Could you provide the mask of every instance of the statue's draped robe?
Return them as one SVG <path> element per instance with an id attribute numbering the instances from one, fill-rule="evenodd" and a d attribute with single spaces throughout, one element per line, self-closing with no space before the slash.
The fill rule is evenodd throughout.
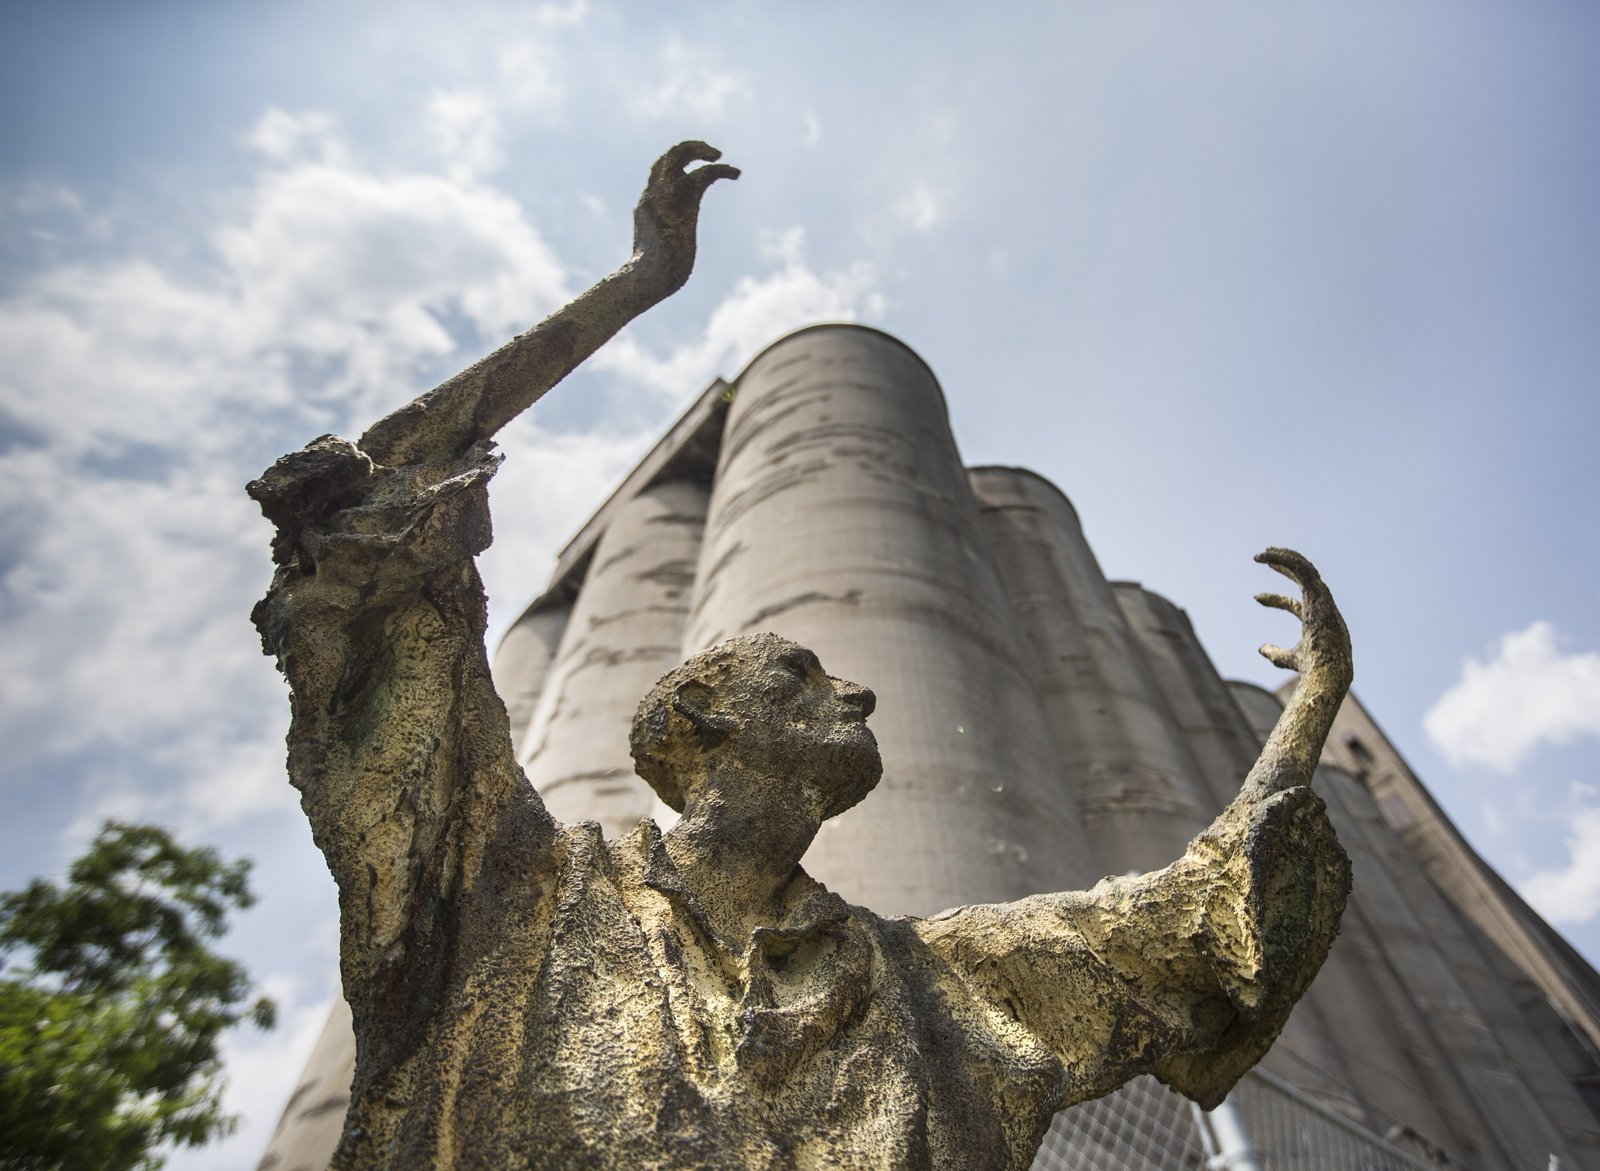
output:
<path id="1" fill-rule="evenodd" d="M 1328 950 L 1348 886 L 1348 867 L 1316 796 L 1300 787 L 1253 806 L 1235 805 L 1168 869 L 1071 893 L 955 910 L 929 919 L 886 919 L 847 904 L 796 868 L 778 921 L 745 939 L 720 939 L 671 863 L 653 823 L 609 844 L 592 824 L 556 826 L 514 762 L 504 709 L 491 684 L 484 647 L 485 601 L 472 558 L 490 542 L 486 486 L 497 462 L 486 443 L 452 463 L 383 469 L 348 442 L 327 436 L 277 464 L 249 489 L 278 527 L 275 582 L 254 617 L 292 687 L 289 772 L 340 890 L 342 975 L 357 1038 L 357 1073 L 335 1168 L 1026 1168 L 1053 1113 L 1148 1071 L 1209 1106 L 1265 1051 Z"/>

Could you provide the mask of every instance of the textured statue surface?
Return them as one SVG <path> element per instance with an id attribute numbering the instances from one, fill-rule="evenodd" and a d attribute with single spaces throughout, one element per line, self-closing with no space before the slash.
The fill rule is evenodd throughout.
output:
<path id="1" fill-rule="evenodd" d="M 812 652 L 769 633 L 736 638 L 698 655 L 660 680 L 638 711 L 631 742 L 640 773 L 683 818 L 665 836 L 651 823 L 608 843 L 593 824 L 557 825 L 515 764 L 504 708 L 491 683 L 484 646 L 485 600 L 472 558 L 488 545 L 492 435 L 635 316 L 681 286 L 692 268 L 699 199 L 716 179 L 738 175 L 702 143 L 682 143 L 657 162 L 635 216 L 635 255 L 622 269 L 533 330 L 349 442 L 328 435 L 280 461 L 248 489 L 277 527 L 275 581 L 254 618 L 292 688 L 289 772 L 340 891 L 342 975 L 357 1038 L 356 1082 L 335 1168 L 1027 1168 L 1053 1113 L 1147 1072 L 1210 1106 L 1265 1052 L 1327 953 L 1348 891 L 1349 867 L 1308 781 L 1351 672 L 1346 629 L 1316 571 L 1299 555 L 1274 548 L 1258 558 L 1298 582 L 1303 598 L 1260 597 L 1301 617 L 1304 637 L 1293 651 L 1263 648 L 1272 662 L 1301 671 L 1301 684 L 1236 800 L 1165 870 L 1001 905 L 964 907 L 925 919 L 880 917 L 824 889 L 798 865 L 822 822 L 868 796 L 881 772 L 868 689 L 828 677 Z"/>

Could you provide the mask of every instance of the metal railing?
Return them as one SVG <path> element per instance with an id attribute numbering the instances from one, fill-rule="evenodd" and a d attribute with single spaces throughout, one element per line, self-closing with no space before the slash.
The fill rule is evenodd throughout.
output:
<path id="1" fill-rule="evenodd" d="M 1106 1098 L 1068 1109 L 1056 1117 L 1033 1164 L 1034 1171 L 1173 1171 L 1258 1166 L 1264 1171 L 1435 1171 L 1435 1167 L 1409 1154 L 1265 1071 L 1253 1070 L 1242 1079 L 1229 1098 L 1253 1148 L 1254 1162 L 1236 1162 L 1220 1147 L 1208 1117 L 1151 1077 L 1141 1077 Z"/>

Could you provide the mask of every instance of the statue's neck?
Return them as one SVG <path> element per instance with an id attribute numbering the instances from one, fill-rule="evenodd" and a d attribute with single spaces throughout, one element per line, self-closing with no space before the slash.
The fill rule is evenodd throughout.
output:
<path id="1" fill-rule="evenodd" d="M 732 939 L 743 939 L 757 926 L 772 926 L 779 916 L 785 890 L 818 829 L 817 819 L 808 811 L 755 797 L 762 792 L 759 780 L 737 787 L 741 800 L 726 801 L 715 788 L 690 805 L 662 842 L 684 882 L 694 893 L 719 932 Z"/>

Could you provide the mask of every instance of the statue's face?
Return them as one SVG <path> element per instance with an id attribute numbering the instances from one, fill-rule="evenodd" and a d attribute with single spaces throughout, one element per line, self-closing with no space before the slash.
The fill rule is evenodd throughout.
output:
<path id="1" fill-rule="evenodd" d="M 859 802 L 876 784 L 883 770 L 876 739 L 865 723 L 877 702 L 870 689 L 826 675 L 814 652 L 784 640 L 775 639 L 752 667 L 752 713 L 737 737 L 742 754 L 760 755 L 759 768 L 794 782 L 815 801 L 819 818 L 832 817 Z"/>

